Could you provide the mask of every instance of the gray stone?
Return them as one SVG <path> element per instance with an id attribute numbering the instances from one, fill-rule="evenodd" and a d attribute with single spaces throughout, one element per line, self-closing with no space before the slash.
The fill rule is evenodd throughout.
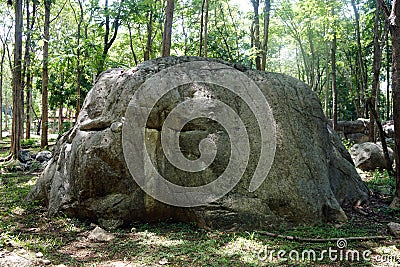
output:
<path id="1" fill-rule="evenodd" d="M 35 159 L 41 163 L 50 161 L 50 160 L 53 156 L 51 152 L 49 151 L 42 151 L 37 154 Z"/>
<path id="2" fill-rule="evenodd" d="M 18 160 L 22 163 L 26 163 L 32 160 L 32 156 L 29 150 L 19 150 L 18 155 Z"/>
<path id="3" fill-rule="evenodd" d="M 350 152 L 353 159 L 356 167 L 362 170 L 366 171 L 378 169 L 386 169 L 386 164 L 383 151 L 381 144 L 377 143 L 378 144 L 368 142 L 367 143 L 359 144 L 354 145 L 351 149 Z M 388 148 L 389 155 L 392 165 L 394 158 L 394 153 L 392 149 Z"/>
<path id="4" fill-rule="evenodd" d="M 200 227 L 221 228 L 267 228 L 298 224 L 317 224 L 323 221 L 346 221 L 346 216 L 340 206 L 344 202 L 364 202 L 368 197 L 368 190 L 362 182 L 338 138 L 329 135 L 327 123 L 317 96 L 307 85 L 293 78 L 280 74 L 259 72 L 236 67 L 255 82 L 268 101 L 273 113 L 277 129 L 275 158 L 270 171 L 263 184 L 255 192 L 249 192 L 248 188 L 260 154 L 260 132 L 257 121 L 248 106 L 233 93 L 214 84 L 187 85 L 173 89 L 154 108 L 147 122 L 146 135 L 146 149 L 157 171 L 173 183 L 185 186 L 197 186 L 206 184 L 217 179 L 229 162 L 231 144 L 221 125 L 208 120 L 198 119 L 189 122 L 180 134 L 180 148 L 185 157 L 196 160 L 200 155 L 198 143 L 210 134 L 215 136 L 217 152 L 214 162 L 203 172 L 188 174 L 174 167 L 164 155 L 160 140 L 160 130 L 166 117 L 181 101 L 197 98 L 200 93 L 219 99 L 231 107 L 240 116 L 248 131 L 251 152 L 248 166 L 241 180 L 227 195 L 210 204 L 192 208 L 181 208 L 164 204 L 147 195 L 136 183 L 129 172 L 123 153 L 121 124 L 123 125 L 128 104 L 138 88 L 156 73 L 177 64 L 205 59 L 192 57 L 169 57 L 146 62 L 131 70 L 114 69 L 103 73 L 87 96 L 76 124 L 73 129 L 60 138 L 55 146 L 53 157 L 29 194 L 29 199 L 42 199 L 47 202 L 50 216 L 62 211 L 69 215 L 88 219 L 98 222 L 115 222 L 126 224 L 139 221 L 147 222 L 169 220 L 197 223 Z M 205 102 L 205 108 L 214 109 Z M 146 177 L 150 182 L 154 177 Z"/>
<path id="5" fill-rule="evenodd" d="M 366 133 L 369 129 L 369 120 L 367 119 L 362 119 L 360 118 L 354 121 L 338 121 L 337 126 L 337 131 L 342 132 L 345 136 L 349 134 Z M 329 124 L 332 128 L 332 122 L 330 119 Z"/>
<path id="6" fill-rule="evenodd" d="M 109 233 L 103 229 L 99 227 L 96 227 L 95 229 L 91 231 L 88 237 L 89 239 L 100 242 L 107 242 L 112 240 L 116 237 L 113 234 Z"/>
<path id="7" fill-rule="evenodd" d="M 389 138 L 394 138 L 394 121 L 386 121 L 382 126 L 386 136 Z"/>
<path id="8" fill-rule="evenodd" d="M 387 225 L 390 233 L 396 238 L 400 238 L 400 224 L 398 223 L 397 223 L 392 222 Z"/>

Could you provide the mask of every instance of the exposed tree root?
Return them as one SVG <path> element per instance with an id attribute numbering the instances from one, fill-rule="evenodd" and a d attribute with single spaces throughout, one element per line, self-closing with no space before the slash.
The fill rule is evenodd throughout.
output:
<path id="1" fill-rule="evenodd" d="M 281 235 L 269 232 L 261 231 L 257 231 L 255 232 L 261 235 L 284 239 L 289 240 L 301 242 L 317 243 L 336 242 L 339 240 L 344 239 L 348 241 L 357 241 L 378 240 L 386 240 L 392 237 L 388 236 L 373 236 L 357 237 L 337 238 L 325 238 L 321 239 L 317 238 L 303 238 L 295 236 L 289 236 Z"/>

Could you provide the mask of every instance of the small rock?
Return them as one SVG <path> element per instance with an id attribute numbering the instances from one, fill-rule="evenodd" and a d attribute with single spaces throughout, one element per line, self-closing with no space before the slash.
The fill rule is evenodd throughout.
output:
<path id="1" fill-rule="evenodd" d="M 51 261 L 47 259 L 44 259 L 40 261 L 45 265 L 50 265 L 51 263 Z"/>
<path id="2" fill-rule="evenodd" d="M 41 163 L 50 161 L 50 160 L 53 156 L 51 152 L 49 151 L 42 151 L 37 154 L 35 159 L 40 162 L 41 162 Z"/>
<path id="3" fill-rule="evenodd" d="M 392 222 L 387 225 L 390 232 L 395 238 L 400 238 L 400 224 L 398 223 L 397 223 Z"/>
<path id="4" fill-rule="evenodd" d="M 168 259 L 164 258 L 162 258 L 159 262 L 160 265 L 165 265 L 169 263 Z"/>
<path id="5" fill-rule="evenodd" d="M 116 237 L 113 234 L 109 233 L 103 229 L 99 227 L 96 227 L 95 229 L 91 231 L 88 237 L 89 237 L 89 239 L 101 242 L 107 242 L 112 240 Z"/>
<path id="6" fill-rule="evenodd" d="M 42 258 L 43 257 L 43 253 L 39 252 L 37 253 L 36 254 L 37 259 L 38 258 Z"/>
<path id="7" fill-rule="evenodd" d="M 17 248 L 22 248 L 22 246 L 13 240 L 9 239 L 11 240 L 6 241 L 5 244 L 10 247 Z"/>
<path id="8" fill-rule="evenodd" d="M 29 150 L 19 150 L 18 155 L 18 160 L 23 163 L 26 163 L 32 160 L 32 158 L 31 154 Z"/>

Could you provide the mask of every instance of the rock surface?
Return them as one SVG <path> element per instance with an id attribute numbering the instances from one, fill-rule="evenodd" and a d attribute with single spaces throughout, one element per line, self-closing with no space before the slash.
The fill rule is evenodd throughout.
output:
<path id="1" fill-rule="evenodd" d="M 96 228 L 91 231 L 88 237 L 89 239 L 100 242 L 107 242 L 112 240 L 116 237 L 113 234 L 109 233 L 103 229 L 97 226 Z"/>
<path id="2" fill-rule="evenodd" d="M 37 161 L 41 163 L 50 161 L 50 160 L 52 157 L 52 153 L 49 151 L 41 151 L 40 153 L 39 151 L 35 158 Z"/>
<path id="3" fill-rule="evenodd" d="M 397 223 L 392 222 L 387 225 L 390 233 L 396 238 L 400 238 L 400 224 L 398 223 Z"/>
<path id="4" fill-rule="evenodd" d="M 382 145 L 378 143 L 372 143 L 368 142 L 361 144 L 357 144 L 352 147 L 350 151 L 356 167 L 360 168 L 361 170 L 368 171 L 378 169 L 376 168 L 382 169 L 386 169 L 386 164 L 384 155 Z M 394 158 L 394 153 L 392 149 L 388 148 L 389 155 L 392 165 Z"/>
<path id="5" fill-rule="evenodd" d="M 146 127 L 146 143 L 147 151 L 157 171 L 173 183 L 188 186 L 198 186 L 217 179 L 227 166 L 231 146 L 228 137 L 219 124 L 200 119 L 189 122 L 180 135 L 180 147 L 186 157 L 193 160 L 199 157 L 199 142 L 210 134 L 216 135 L 217 154 L 213 163 L 204 172 L 188 174 L 174 167 L 164 155 L 160 141 L 160 130 L 166 117 L 179 103 L 187 99 L 195 99 L 206 92 L 208 96 L 222 101 L 234 109 L 243 121 L 248 131 L 251 152 L 248 166 L 240 182 L 224 197 L 210 204 L 192 208 L 180 208 L 160 203 L 142 191 L 133 179 L 127 167 L 122 148 L 122 130 L 126 111 L 131 98 L 145 80 L 162 70 L 180 63 L 205 60 L 201 58 L 182 57 L 178 58 L 171 57 L 146 62 L 131 70 L 113 69 L 103 73 L 87 96 L 76 125 L 57 142 L 50 162 L 29 195 L 29 199 L 41 199 L 46 200 L 51 216 L 62 210 L 69 215 L 90 219 L 99 223 L 112 221 L 116 226 L 138 221 L 174 220 L 197 223 L 200 227 L 221 228 L 267 228 L 298 224 L 316 224 L 322 221 L 346 221 L 346 216 L 340 206 L 344 202 L 362 202 L 368 199 L 368 190 L 356 172 L 351 160 L 337 136 L 330 134 L 317 96 L 303 83 L 295 79 L 281 74 L 265 73 L 237 68 L 255 82 L 268 101 L 276 123 L 276 153 L 271 169 L 264 183 L 254 192 L 249 192 L 248 188 L 260 154 L 260 131 L 256 120 L 247 105 L 230 91 L 212 84 L 190 84 L 174 89 L 161 99 L 152 112 Z M 150 182 L 153 177 L 146 177 Z"/>

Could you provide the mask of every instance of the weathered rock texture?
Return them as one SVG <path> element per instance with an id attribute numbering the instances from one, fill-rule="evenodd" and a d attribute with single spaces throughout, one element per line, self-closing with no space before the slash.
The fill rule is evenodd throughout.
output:
<path id="1" fill-rule="evenodd" d="M 367 142 L 362 144 L 357 144 L 352 147 L 350 151 L 356 167 L 362 170 L 367 171 L 378 169 L 386 169 L 386 163 L 382 146 L 380 143 L 373 143 Z M 394 153 L 392 149 L 388 148 L 389 157 L 391 162 L 389 163 L 393 165 L 394 157 Z"/>
<path id="2" fill-rule="evenodd" d="M 171 57 L 146 62 L 132 70 L 114 69 L 103 73 L 87 96 L 75 127 L 58 141 L 53 153 L 53 158 L 30 193 L 30 199 L 45 199 L 51 215 L 61 211 L 73 216 L 88 218 L 106 226 L 117 226 L 137 221 L 177 220 L 196 223 L 200 226 L 215 228 L 269 228 L 285 224 L 314 224 L 324 221 L 346 220 L 346 216 L 340 206 L 344 202 L 366 201 L 368 197 L 368 191 L 355 170 L 350 158 L 337 136 L 328 132 L 327 123 L 316 95 L 304 83 L 285 75 L 253 71 L 232 65 L 253 79 L 266 97 L 273 112 L 277 127 L 277 145 L 275 158 L 270 173 L 259 189 L 252 193 L 248 191 L 249 183 L 258 161 L 260 136 L 254 116 L 249 115 L 249 108 L 230 92 L 212 85 L 205 85 L 208 93 L 235 109 L 242 118 L 249 132 L 251 153 L 248 167 L 242 179 L 232 191 L 217 202 L 197 208 L 176 208 L 156 201 L 142 191 L 134 181 L 127 168 L 123 153 L 121 135 L 125 112 L 132 96 L 144 81 L 161 70 L 183 62 L 205 60 L 200 58 L 175 58 Z M 181 134 L 180 144 L 187 158 L 199 156 L 198 142 L 210 133 L 216 134 L 218 151 L 215 161 L 208 169 L 199 174 L 188 174 L 174 168 L 163 155 L 160 142 L 160 130 L 164 119 L 177 104 L 187 98 L 195 98 L 198 86 L 190 86 L 178 88 L 161 100 L 148 123 L 146 146 L 159 172 L 176 184 L 191 186 L 205 184 L 217 178 L 228 164 L 230 146 L 229 140 L 218 124 L 201 119 L 190 122 Z"/>

